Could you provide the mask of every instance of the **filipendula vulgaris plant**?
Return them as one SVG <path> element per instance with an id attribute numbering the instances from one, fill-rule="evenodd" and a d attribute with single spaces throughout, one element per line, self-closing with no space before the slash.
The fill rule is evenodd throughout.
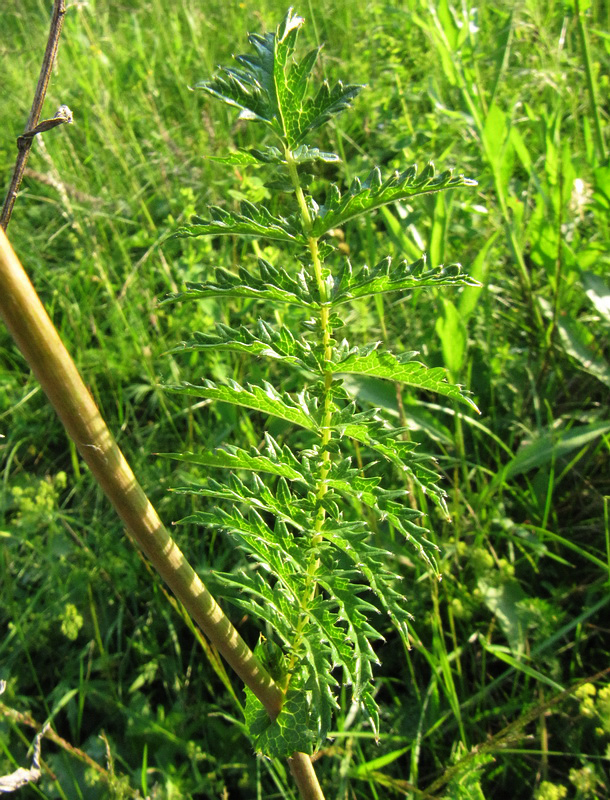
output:
<path id="1" fill-rule="evenodd" d="M 377 545 L 375 530 L 390 525 L 429 563 L 433 562 L 418 511 L 405 504 L 406 489 L 384 488 L 372 465 L 383 460 L 446 511 L 443 492 L 437 485 L 437 473 L 404 437 L 405 430 L 393 428 L 374 410 L 359 410 L 342 385 L 341 375 L 372 376 L 430 391 L 473 405 L 462 389 L 447 382 L 443 369 L 430 369 L 414 359 L 416 351 L 394 355 L 375 342 L 355 348 L 344 337 L 341 310 L 352 301 L 389 292 L 400 293 L 419 288 L 472 284 L 457 265 L 429 269 L 424 261 L 393 264 L 389 256 L 373 267 L 356 268 L 332 246 L 330 233 L 356 218 L 393 202 L 476 182 L 427 166 L 419 175 L 415 166 L 384 179 L 375 167 L 364 181 L 356 179 L 345 193 L 330 184 L 323 204 L 306 192 L 307 175 L 319 162 L 338 163 L 339 157 L 309 144 L 317 129 L 348 108 L 362 87 L 339 82 L 331 87 L 325 80 L 314 93 L 308 87 L 321 48 L 312 49 L 298 62 L 293 56 L 303 19 L 289 10 L 275 33 L 248 36 L 254 53 L 235 57 L 238 66 L 221 68 L 216 76 L 193 87 L 239 110 L 241 119 L 258 122 L 274 142 L 259 149 L 239 150 L 215 161 L 228 165 L 264 165 L 283 174 L 281 186 L 287 212 L 280 217 L 261 205 L 243 201 L 239 213 L 211 206 L 208 219 L 198 218 L 175 234 L 180 237 L 228 235 L 272 241 L 282 249 L 278 264 L 259 258 L 256 271 L 241 265 L 236 274 L 219 266 L 212 281 L 190 285 L 167 301 L 208 298 L 262 301 L 258 307 L 273 311 L 286 304 L 300 310 L 300 330 L 259 319 L 253 327 L 218 325 L 215 333 L 197 333 L 174 352 L 213 349 L 281 362 L 286 370 L 295 370 L 300 389 L 291 395 L 264 381 L 257 385 L 208 381 L 171 388 L 178 392 L 252 409 L 302 430 L 292 439 L 285 435 L 282 445 L 267 432 L 260 450 L 227 445 L 209 452 L 168 454 L 179 460 L 229 472 L 179 491 L 216 498 L 214 510 L 196 512 L 186 520 L 229 533 L 248 556 L 250 569 L 215 575 L 225 598 L 266 625 L 257 652 L 286 694 L 280 715 L 272 722 L 255 696 L 247 690 L 246 721 L 257 749 L 268 756 L 285 757 L 297 750 L 311 754 L 325 742 L 342 687 L 346 685 L 377 733 L 379 717 L 372 683 L 372 665 L 378 662 L 373 647 L 388 616 L 408 648 L 406 603 L 386 551 Z M 357 448 L 370 450 L 372 463 L 355 469 L 351 456 Z"/>

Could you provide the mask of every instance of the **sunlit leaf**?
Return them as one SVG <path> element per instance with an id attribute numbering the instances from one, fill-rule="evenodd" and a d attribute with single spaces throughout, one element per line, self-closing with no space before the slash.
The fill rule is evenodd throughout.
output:
<path id="1" fill-rule="evenodd" d="M 441 368 L 429 368 L 419 362 L 412 360 L 414 353 L 408 353 L 402 356 L 397 356 L 391 353 L 375 349 L 364 355 L 354 353 L 335 365 L 336 373 L 347 373 L 378 377 L 406 384 L 427 391 L 434 392 L 466 404 L 478 412 L 477 406 L 459 386 L 448 383 L 445 370 Z"/>
<path id="2" fill-rule="evenodd" d="M 462 186 L 474 186 L 477 182 L 460 175 L 454 177 L 452 171 L 446 171 L 436 175 L 434 165 L 430 162 L 418 176 L 416 165 L 401 173 L 397 172 L 383 182 L 380 170 L 376 166 L 364 182 L 355 177 L 348 191 L 342 196 L 337 187 L 333 186 L 324 205 L 320 206 L 318 215 L 313 224 L 313 235 L 320 236 L 332 229 L 343 226 L 352 219 L 375 210 L 387 204 L 421 195 Z"/>

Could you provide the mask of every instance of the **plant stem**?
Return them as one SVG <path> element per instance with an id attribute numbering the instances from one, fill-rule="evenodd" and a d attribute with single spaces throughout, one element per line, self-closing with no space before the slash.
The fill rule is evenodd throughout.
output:
<path id="1" fill-rule="evenodd" d="M 143 490 L 139 485 L 104 421 L 3 231 L 0 231 L 0 313 L 14 339 L 82 456 L 134 539 L 176 596 L 236 673 L 258 698 L 273 719 L 278 715 L 283 701 L 283 693 L 264 669 L 220 608 L 169 534 Z"/>
<path id="2" fill-rule="evenodd" d="M 36 127 L 39 120 L 47 89 L 53 64 L 56 56 L 65 13 L 65 0 L 55 0 L 47 44 L 31 110 L 24 132 L 26 134 Z M 25 136 L 20 138 L 18 147 L 19 151 L 9 189 L 4 204 L 0 218 L 0 225 L 5 231 L 9 223 L 16 198 L 21 183 L 32 144 L 33 138 Z"/>
<path id="3" fill-rule="evenodd" d="M 580 0 L 575 0 L 574 9 L 576 13 L 578 30 L 580 39 L 589 95 L 595 126 L 595 134 L 599 163 L 603 165 L 606 163 L 606 153 L 601 122 L 600 118 L 595 81 L 591 61 L 590 51 L 587 32 L 585 22 L 584 13 L 580 7 Z"/>
<path id="4" fill-rule="evenodd" d="M 326 480 L 330 467 L 330 454 L 327 448 L 331 435 L 330 423 L 332 415 L 330 389 L 332 381 L 332 371 L 328 370 L 324 373 L 323 417 L 321 428 L 321 463 L 316 499 L 318 506 L 315 524 L 315 531 L 312 541 L 312 557 L 308 571 L 308 582 L 304 595 L 304 609 L 312 600 L 316 590 L 315 574 L 319 565 L 316 549 L 321 540 L 321 531 L 325 518 L 325 512 L 322 501 L 328 489 Z M 326 288 L 323 278 L 317 238 L 309 235 L 308 242 L 317 287 L 321 301 L 320 320 L 325 362 L 329 364 L 332 360 L 331 329 L 329 323 L 329 307 L 325 303 L 327 296 Z M 286 162 L 301 214 L 304 231 L 309 234 L 313 225 L 300 182 L 296 163 L 289 147 L 285 146 Z M 300 633 L 308 618 L 306 611 L 301 621 Z"/>
<path id="5" fill-rule="evenodd" d="M 310 757 L 303 753 L 294 753 L 288 760 L 291 773 L 299 789 L 301 796 L 305 800 L 325 800 L 324 795 L 320 786 L 312 763 Z"/>

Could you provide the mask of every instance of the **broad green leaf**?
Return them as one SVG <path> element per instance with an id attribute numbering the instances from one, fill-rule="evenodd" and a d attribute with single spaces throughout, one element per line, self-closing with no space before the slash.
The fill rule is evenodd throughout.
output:
<path id="1" fill-rule="evenodd" d="M 337 373 L 358 374 L 377 377 L 407 384 L 428 391 L 434 392 L 466 404 L 478 412 L 477 408 L 473 401 L 463 392 L 459 386 L 448 383 L 445 371 L 441 368 L 429 368 L 420 362 L 412 361 L 413 353 L 408 353 L 403 356 L 397 356 L 388 352 L 374 350 L 365 355 L 354 353 L 333 366 Z"/>
<path id="2" fill-rule="evenodd" d="M 527 622 L 519 604 L 527 597 L 520 585 L 516 580 L 501 581 L 497 580 L 491 581 L 487 574 L 478 578 L 477 583 L 483 601 L 488 608 L 496 617 L 509 643 L 512 652 L 516 655 L 521 655 L 524 651 L 526 640 Z"/>
<path id="3" fill-rule="evenodd" d="M 208 220 L 197 217 L 193 217 L 191 225 L 181 227 L 173 234 L 172 238 L 181 238 L 196 237 L 206 235 L 243 235 L 305 245 L 306 241 L 301 232 L 294 227 L 291 222 L 283 218 L 273 216 L 264 206 L 255 206 L 247 201 L 242 201 L 240 209 L 242 213 L 236 213 L 214 206 L 208 207 L 213 217 Z"/>
<path id="4" fill-rule="evenodd" d="M 298 685 L 294 677 L 278 718 L 272 721 L 263 707 L 250 690 L 246 688 L 246 721 L 256 749 L 267 757 L 276 758 L 288 758 L 295 752 L 302 752 L 311 755 L 315 751 L 316 739 L 314 728 L 316 721 L 311 714 L 307 694 L 302 685 Z"/>
<path id="5" fill-rule="evenodd" d="M 476 307 L 481 293 L 487 280 L 487 276 L 489 269 L 487 258 L 490 249 L 495 243 L 499 234 L 495 233 L 483 244 L 478 254 L 469 270 L 469 273 L 473 282 L 462 290 L 459 297 L 458 308 L 462 319 L 466 322 L 474 311 Z"/>
<path id="6" fill-rule="evenodd" d="M 588 271 L 581 271 L 581 280 L 587 296 L 594 306 L 599 314 L 604 318 L 606 322 L 610 323 L 610 288 L 606 282 L 599 276 Z"/>
<path id="7" fill-rule="evenodd" d="M 494 103 L 489 110 L 486 117 L 483 135 L 487 155 L 499 171 L 502 166 L 505 156 L 505 150 L 507 142 L 508 130 L 506 113 L 500 110 L 496 104 Z"/>
<path id="8" fill-rule="evenodd" d="M 581 327 L 577 321 L 560 315 L 556 320 L 557 327 L 562 344 L 567 354 L 576 360 L 586 372 L 592 375 L 610 388 L 610 363 L 599 352 L 597 345 L 593 346 L 589 343 L 590 333 Z M 551 305 L 545 298 L 539 297 L 538 301 L 546 317 L 550 319 L 554 315 Z"/>
<path id="9" fill-rule="evenodd" d="M 262 386 L 249 385 L 245 388 L 233 380 L 227 385 L 219 385 L 207 380 L 200 385 L 185 383 L 179 386 L 166 386 L 171 392 L 216 400 L 234 405 L 250 408 L 269 415 L 286 420 L 309 430 L 317 430 L 318 426 L 303 394 L 299 397 L 300 402 L 294 402 L 288 394 L 277 392 L 273 386 L 266 381 Z"/>
<path id="10" fill-rule="evenodd" d="M 445 366 L 455 380 L 459 376 L 464 360 L 468 338 L 465 324 L 462 319 L 460 313 L 452 302 L 446 298 L 442 298 L 443 314 L 437 318 L 435 329 L 440 339 Z"/>
<path id="11" fill-rule="evenodd" d="M 342 196 L 337 187 L 333 186 L 325 204 L 319 208 L 318 216 L 314 221 L 312 232 L 316 236 L 320 236 L 332 229 L 343 226 L 352 219 L 391 203 L 413 197 L 459 186 L 474 186 L 477 182 L 460 175 L 453 177 L 452 171 L 445 171 L 436 176 L 434 165 L 430 162 L 418 177 L 417 167 L 413 166 L 402 173 L 396 172 L 383 182 L 379 168 L 375 167 L 363 184 L 357 177 L 353 182 L 348 192 Z"/>
<path id="12" fill-rule="evenodd" d="M 521 448 L 516 455 L 503 469 L 501 475 L 503 479 L 509 479 L 551 462 L 554 459 L 563 457 L 575 449 L 585 447 L 600 436 L 602 436 L 610 431 L 610 422 L 605 420 L 587 425 L 575 426 L 566 432 L 558 431 L 544 434 L 532 442 Z"/>
<path id="13" fill-rule="evenodd" d="M 371 269 L 365 265 L 354 277 L 352 273 L 351 264 L 347 263 L 338 279 L 330 303 L 334 306 L 355 299 L 388 292 L 413 290 L 427 287 L 450 286 L 481 286 L 478 282 L 462 272 L 461 265 L 455 264 L 430 269 L 426 269 L 426 256 L 409 265 L 405 260 L 393 267 L 390 256 L 384 259 Z"/>

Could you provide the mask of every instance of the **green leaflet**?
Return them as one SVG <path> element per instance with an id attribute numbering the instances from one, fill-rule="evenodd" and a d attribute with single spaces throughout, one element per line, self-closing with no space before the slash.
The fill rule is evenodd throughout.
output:
<path id="1" fill-rule="evenodd" d="M 194 484 L 189 487 L 176 488 L 172 490 L 179 493 L 213 497 L 226 500 L 233 504 L 241 504 L 273 515 L 300 531 L 306 530 L 310 524 L 312 508 L 307 502 L 293 493 L 285 479 L 281 477 L 273 491 L 272 491 L 255 472 L 252 476 L 252 485 L 242 482 L 237 475 L 231 474 L 222 484 L 209 478 L 204 485 Z"/>
<path id="2" fill-rule="evenodd" d="M 230 212 L 218 207 L 210 207 L 211 219 L 207 220 L 197 217 L 193 217 L 191 225 L 182 227 L 175 232 L 172 238 L 181 238 L 196 237 L 204 235 L 247 235 L 291 243 L 298 243 L 305 245 L 306 241 L 301 233 L 289 220 L 274 216 L 263 206 L 257 207 L 246 201 L 242 201 L 240 209 L 241 213 Z"/>
<path id="3" fill-rule="evenodd" d="M 434 392 L 466 404 L 478 412 L 476 405 L 458 386 L 447 381 L 446 372 L 443 368 L 429 368 L 420 362 L 412 361 L 413 353 L 408 353 L 403 356 L 397 356 L 385 351 L 373 350 L 363 355 L 355 352 L 335 365 L 337 373 L 359 374 L 373 376 L 407 384 L 428 391 Z"/>
<path id="4" fill-rule="evenodd" d="M 300 404 L 294 402 L 287 393 L 279 394 L 272 385 L 266 382 L 262 387 L 250 385 L 246 388 L 232 381 L 226 386 L 219 386 L 210 381 L 206 381 L 200 386 L 186 383 L 181 386 L 168 387 L 171 391 L 203 398 L 214 399 L 236 405 L 253 409 L 291 422 L 309 430 L 316 430 L 318 426 L 314 416 L 307 407 L 305 397 L 300 397 Z"/>
<path id="5" fill-rule="evenodd" d="M 287 164 L 285 157 L 277 147 L 268 146 L 258 149 L 254 148 L 235 151 L 225 156 L 210 156 L 209 160 L 222 164 L 233 166 L 249 166 L 265 164 L 283 165 Z M 302 144 L 292 152 L 292 157 L 297 164 L 314 163 L 312 162 L 335 163 L 341 162 L 339 156 L 335 153 L 321 151 L 317 148 Z"/>
<path id="6" fill-rule="evenodd" d="M 463 273 L 461 265 L 455 264 L 426 270 L 426 255 L 410 265 L 405 260 L 392 267 L 391 257 L 386 257 L 373 268 L 365 266 L 354 276 L 350 262 L 345 265 L 335 286 L 330 303 L 334 306 L 359 298 L 383 293 L 441 286 L 479 286 L 479 283 Z"/>
<path id="7" fill-rule="evenodd" d="M 171 352 L 202 350 L 210 348 L 244 353 L 257 357 L 265 357 L 280 360 L 291 366 L 295 366 L 315 372 L 321 371 L 322 360 L 306 340 L 295 338 L 289 329 L 284 326 L 277 328 L 259 319 L 254 332 L 243 326 L 238 330 L 217 322 L 217 334 L 210 334 L 195 332 L 191 341 L 182 343 Z"/>
<path id="8" fill-rule="evenodd" d="M 267 433 L 265 437 L 268 444 L 268 455 L 261 455 L 255 450 L 249 452 L 240 448 L 229 445 L 225 445 L 223 449 L 198 453 L 159 453 L 160 456 L 196 465 L 218 468 L 245 470 L 259 472 L 264 472 L 284 477 L 290 480 L 304 480 L 299 461 L 294 456 L 287 447 L 280 448 Z"/>
<path id="9" fill-rule="evenodd" d="M 229 166 L 245 166 L 260 165 L 262 160 L 258 158 L 250 151 L 241 149 L 241 150 L 234 151 L 224 156 L 207 156 L 208 160 L 221 164 Z M 279 161 L 272 163 L 281 163 Z"/>
<path id="10" fill-rule="evenodd" d="M 418 177 L 416 165 L 401 173 L 396 172 L 383 182 L 378 166 L 374 168 L 363 183 L 356 177 L 352 183 L 348 192 L 342 196 L 337 186 L 332 185 L 325 204 L 321 206 L 313 226 L 314 236 L 321 236 L 330 230 L 344 225 L 350 220 L 388 204 L 420 195 L 461 186 L 474 186 L 477 182 L 460 175 L 453 177 L 452 171 L 448 170 L 436 175 L 434 166 L 431 161 Z"/>
<path id="11" fill-rule="evenodd" d="M 229 153 L 225 156 L 207 156 L 210 161 L 230 166 L 259 166 L 263 164 L 286 165 L 286 159 L 277 147 L 268 146 L 258 149 L 240 150 Z M 317 148 L 302 144 L 293 151 L 293 157 L 297 164 L 320 162 L 325 163 L 338 163 L 341 159 L 336 153 L 321 151 Z"/>
<path id="12" fill-rule="evenodd" d="M 220 267 L 215 270 L 216 281 L 204 283 L 188 283 L 186 291 L 170 294 L 164 299 L 163 303 L 179 300 L 193 300 L 209 297 L 242 297 L 298 305 L 308 308 L 316 308 L 320 305 L 314 298 L 305 273 L 301 270 L 295 278 L 282 268 L 275 267 L 263 259 L 258 259 L 258 275 L 241 267 L 236 275 Z"/>
<path id="13" fill-rule="evenodd" d="M 391 555 L 365 541 L 369 531 L 357 522 L 345 522 L 327 519 L 322 528 L 322 535 L 346 556 L 366 579 L 369 587 L 391 618 L 401 635 L 407 647 L 408 643 L 406 623 L 410 616 L 404 607 L 404 598 L 399 592 L 395 591 L 392 585 L 396 580 L 394 573 L 386 565 L 386 556 Z M 348 588 L 348 594 L 356 604 L 355 585 Z M 358 598 L 357 606 L 371 608 Z M 363 617 L 362 624 L 368 626 Z M 358 548 L 354 545 L 357 540 Z"/>
<path id="14" fill-rule="evenodd" d="M 294 603 L 289 603 L 287 596 L 279 589 L 272 588 L 260 572 L 251 572 L 229 573 L 215 572 L 213 578 L 217 581 L 221 588 L 223 598 L 239 609 L 240 613 L 252 614 L 255 619 L 268 623 L 280 644 L 289 649 L 294 638 L 294 627 L 290 624 L 291 616 L 290 607 L 294 607 Z"/>
<path id="15" fill-rule="evenodd" d="M 238 508 L 232 507 L 227 510 L 220 508 L 215 509 L 214 513 L 198 512 L 182 521 L 198 521 L 208 527 L 214 527 L 238 536 L 247 550 L 264 568 L 275 575 L 283 597 L 291 604 L 298 604 L 305 582 L 307 567 L 304 547 L 297 542 L 282 521 L 278 521 L 272 529 L 255 508 L 250 508 L 245 516 Z M 297 575 L 302 575 L 304 580 L 298 581 Z"/>

